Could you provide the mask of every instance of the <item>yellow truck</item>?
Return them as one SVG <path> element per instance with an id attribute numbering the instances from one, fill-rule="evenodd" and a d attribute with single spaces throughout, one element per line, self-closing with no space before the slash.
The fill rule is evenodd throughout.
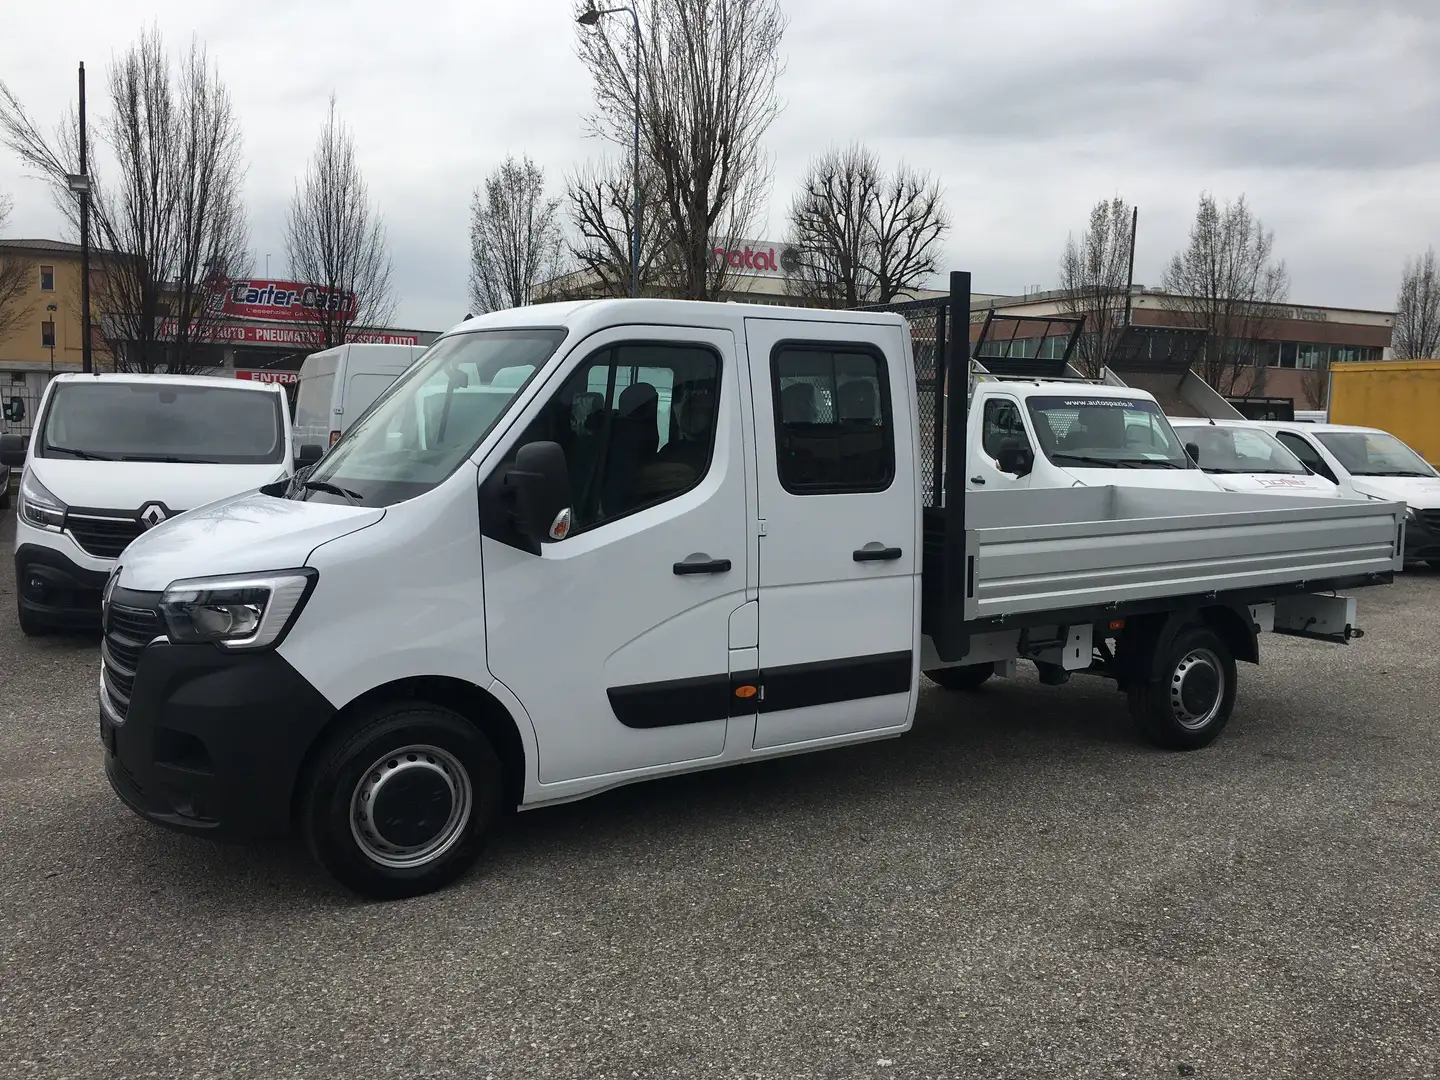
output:
<path id="1" fill-rule="evenodd" d="M 1374 427 L 1389 432 L 1414 449 L 1433 465 L 1440 466 L 1440 359 L 1346 363 L 1330 367 L 1329 423 Z"/>

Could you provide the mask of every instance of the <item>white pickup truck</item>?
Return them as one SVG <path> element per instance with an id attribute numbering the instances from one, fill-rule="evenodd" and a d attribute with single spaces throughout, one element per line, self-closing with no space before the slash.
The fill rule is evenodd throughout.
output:
<path id="1" fill-rule="evenodd" d="M 379 898 L 418 894 L 449 881 L 473 861 L 507 808 L 550 805 L 646 778 L 898 736 L 911 727 L 924 671 L 944 686 L 970 686 L 1024 658 L 1055 683 L 1080 670 L 1115 678 L 1151 739 L 1178 749 L 1208 744 L 1232 715 L 1238 661 L 1258 661 L 1257 633 L 1271 629 L 1343 642 L 1355 634 L 1355 602 L 1332 590 L 1389 581 L 1399 562 L 1403 509 L 1399 504 L 1106 486 L 965 492 L 967 395 L 941 395 L 942 378 L 918 381 L 909 328 L 899 315 L 638 299 L 542 305 L 476 317 L 441 337 L 308 474 L 164 523 L 132 542 L 107 588 L 99 704 L 107 774 L 120 797 L 145 818 L 216 837 L 299 830 L 320 862 L 349 887 Z M 969 313 L 968 274 L 953 275 L 951 311 Z M 966 378 L 966 349 L 950 364 Z"/>

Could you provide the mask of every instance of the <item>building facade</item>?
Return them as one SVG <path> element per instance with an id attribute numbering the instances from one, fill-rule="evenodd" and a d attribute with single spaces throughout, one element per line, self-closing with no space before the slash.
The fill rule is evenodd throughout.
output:
<path id="1" fill-rule="evenodd" d="M 59 241 L 0 239 L 0 260 L 23 265 L 32 287 L 14 306 L 20 316 L 11 333 L 0 339 L 0 399 L 18 398 L 25 403 L 26 418 L 8 429 L 26 433 L 44 388 L 54 374 L 82 371 L 81 256 L 80 246 Z M 316 288 L 299 283 L 264 279 L 237 280 L 213 296 L 206 342 L 197 351 L 214 375 L 294 384 L 303 358 L 318 348 L 316 331 L 304 320 L 306 305 L 317 303 Z M 92 256 L 91 287 L 93 358 L 95 371 L 114 371 L 115 364 L 102 334 L 110 314 L 104 311 L 104 273 Z M 352 341 L 427 346 L 439 332 L 412 329 L 368 328 L 350 334 Z M 164 338 L 168 327 L 162 322 L 159 335 Z"/>

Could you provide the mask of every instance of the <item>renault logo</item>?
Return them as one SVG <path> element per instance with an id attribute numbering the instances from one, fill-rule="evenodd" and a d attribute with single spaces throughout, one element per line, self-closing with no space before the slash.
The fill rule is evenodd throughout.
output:
<path id="1" fill-rule="evenodd" d="M 144 529 L 151 529 L 167 518 L 167 513 L 160 504 L 150 503 L 139 513 L 139 521 Z"/>

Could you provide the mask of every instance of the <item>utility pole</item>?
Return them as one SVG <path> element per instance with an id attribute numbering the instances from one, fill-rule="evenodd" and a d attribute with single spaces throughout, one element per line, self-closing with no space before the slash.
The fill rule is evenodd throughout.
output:
<path id="1" fill-rule="evenodd" d="M 1131 319 L 1132 309 L 1132 298 L 1134 279 L 1134 267 L 1137 231 L 1138 231 L 1138 206 L 1133 207 L 1128 270 L 1125 303 L 1124 326 L 1128 328 Z"/>
<path id="2" fill-rule="evenodd" d="M 82 312 L 82 369 L 84 373 L 93 373 L 91 317 L 91 298 L 89 226 L 90 222 L 90 179 L 88 173 L 85 70 L 81 61 L 78 74 L 79 162 L 79 176 L 72 179 L 71 189 L 79 191 L 82 274 L 81 290 Z"/>

